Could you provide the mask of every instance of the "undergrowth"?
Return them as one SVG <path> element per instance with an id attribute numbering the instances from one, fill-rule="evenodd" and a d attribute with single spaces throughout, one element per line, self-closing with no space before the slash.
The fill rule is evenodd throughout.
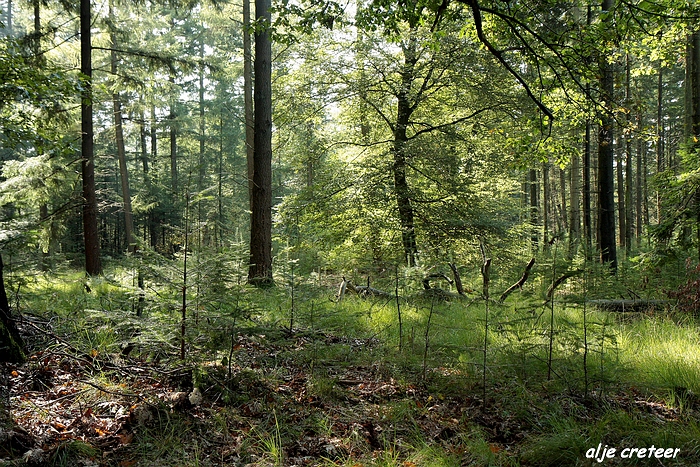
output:
<path id="1" fill-rule="evenodd" d="M 395 296 L 363 299 L 349 295 L 336 302 L 333 288 L 299 278 L 262 291 L 222 277 L 188 289 L 185 328 L 177 271 L 160 270 L 141 292 L 135 287 L 134 270 L 116 267 L 101 278 L 88 279 L 70 270 L 54 276 L 21 276 L 22 289 L 17 298 L 33 355 L 25 366 L 7 369 L 13 377 L 11 407 L 15 421 L 42 442 L 28 447 L 45 451 L 39 462 L 48 465 L 248 465 L 499 466 L 596 465 L 588 451 L 599 446 L 681 448 L 679 457 L 663 460 L 665 465 L 696 465 L 700 460 L 700 429 L 697 423 L 700 388 L 698 329 L 695 316 L 667 309 L 646 313 L 625 314 L 596 310 L 586 300 L 604 289 L 626 290 L 623 283 L 589 270 L 565 284 L 550 303 L 543 294 L 552 277 L 529 283 L 503 303 L 490 302 L 487 329 L 485 301 L 476 293 L 447 301 L 407 294 L 409 283 L 399 286 L 402 321 L 399 328 Z M 23 447 L 0 452 L 9 465 L 32 464 Z M 648 459 L 615 459 L 615 465 L 649 465 Z M 202 392 L 202 402 L 189 402 L 195 387 Z M 391 291 L 391 276 L 375 285 Z M 477 278 L 465 278 L 465 282 L 478 291 Z M 511 279 L 503 272 L 499 285 Z M 551 265 L 542 265 L 542 278 Z M 185 360 L 179 356 L 184 341 Z"/>

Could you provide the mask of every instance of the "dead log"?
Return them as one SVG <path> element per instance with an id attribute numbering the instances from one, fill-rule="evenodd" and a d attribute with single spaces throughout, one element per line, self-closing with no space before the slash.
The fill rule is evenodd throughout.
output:
<path id="1" fill-rule="evenodd" d="M 371 297 L 381 297 L 383 298 L 394 297 L 394 295 L 382 290 L 367 286 L 355 286 L 353 291 L 357 293 L 360 297 L 364 298 Z"/>
<path id="2" fill-rule="evenodd" d="M 438 288 L 433 288 L 421 291 L 417 296 L 421 298 L 426 299 L 441 301 L 449 301 L 462 299 L 465 297 L 458 294 Z"/>
<path id="3" fill-rule="evenodd" d="M 363 298 L 372 297 L 393 297 L 394 295 L 384 291 L 368 286 L 356 286 L 350 281 L 343 277 L 343 281 L 341 283 L 337 294 L 336 295 L 336 302 L 340 302 L 347 292 L 352 292 Z"/>
<path id="4" fill-rule="evenodd" d="M 430 282 L 431 279 L 440 278 L 446 280 L 451 286 L 453 283 L 453 281 L 443 273 L 431 273 L 423 279 L 422 283 L 425 290 L 429 290 L 431 289 Z"/>
<path id="5" fill-rule="evenodd" d="M 587 301 L 585 302 L 601 310 L 615 312 L 644 312 L 650 310 L 664 308 L 673 303 L 671 300 L 652 300 L 630 299 L 596 299 Z"/>
<path id="6" fill-rule="evenodd" d="M 508 288 L 507 290 L 503 292 L 499 299 L 499 303 L 503 303 L 508 296 L 516 289 L 521 289 L 524 284 L 527 280 L 530 272 L 535 263 L 535 258 L 532 258 L 527 264 L 523 274 L 519 280 Z"/>
<path id="7" fill-rule="evenodd" d="M 546 299 L 548 301 L 551 299 L 554 292 L 557 288 L 560 285 L 569 278 L 573 277 L 584 272 L 580 269 L 575 269 L 577 270 L 568 271 L 554 281 L 547 290 Z"/>

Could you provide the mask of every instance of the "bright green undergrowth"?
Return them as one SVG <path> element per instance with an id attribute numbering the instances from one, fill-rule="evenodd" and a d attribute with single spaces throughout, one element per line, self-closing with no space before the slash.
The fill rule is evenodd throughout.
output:
<path id="1" fill-rule="evenodd" d="M 349 295 L 337 304 L 333 299 L 334 289 L 297 278 L 294 282 L 281 280 L 274 289 L 257 289 L 229 280 L 188 283 L 186 335 L 187 363 L 225 366 L 236 336 L 247 335 L 261 343 L 287 343 L 271 357 L 277 370 L 240 372 L 239 377 L 255 380 L 249 387 L 274 386 L 289 377 L 282 363 L 291 361 L 310 370 L 306 393 L 328 405 L 348 399 L 345 390 L 335 383 L 342 372 L 363 366 L 405 385 L 418 384 L 435 397 L 455 400 L 486 395 L 488 401 L 526 432 L 515 451 L 504 450 L 473 420 L 460 420 L 459 449 L 434 442 L 415 428 L 422 410 L 409 400 L 388 401 L 382 419 L 402 428 L 399 445 L 388 443 L 379 455 L 366 452 L 340 454 L 331 460 L 318 459 L 319 465 L 356 465 L 358 456 L 365 465 L 423 465 L 430 466 L 473 465 L 587 465 L 584 451 L 600 442 L 608 444 L 682 446 L 687 458 L 700 456 L 700 427 L 682 418 L 685 410 L 695 406 L 700 387 L 700 328 L 695 317 L 669 312 L 624 315 L 596 310 L 584 301 L 596 290 L 609 286 L 607 277 L 586 283 L 574 281 L 553 303 L 544 301 L 535 286 L 514 292 L 504 304 L 483 300 L 475 293 L 466 298 L 445 301 L 419 295 L 364 299 Z M 85 353 L 118 353 L 127 343 L 137 344 L 133 355 L 146 361 L 177 361 L 181 335 L 182 285 L 181 271 L 163 269 L 158 276 L 146 277 L 146 291 L 137 290 L 135 269 L 116 266 L 103 277 L 86 280 L 81 273 L 69 271 L 60 274 L 10 277 L 22 284 L 19 302 L 23 311 L 52 320 L 54 329 Z M 199 465 L 198 448 L 182 435 L 191 428 L 184 421 L 174 418 L 158 422 L 164 426 L 142 431 L 131 453 L 141 458 L 140 465 Z M 246 432 L 242 450 L 260 465 L 284 465 L 284 443 L 301 435 L 282 414 L 275 414 Z M 678 423 L 663 423 L 630 414 L 616 406 L 606 407 L 606 397 L 631 389 L 642 398 L 662 401 L 681 415 Z M 331 437 L 335 420 L 313 413 L 305 429 Z M 247 403 L 250 399 L 245 394 L 223 394 L 222 402 Z M 228 421 L 223 414 L 218 422 L 225 431 Z M 142 317 L 135 316 L 142 293 Z M 595 417 L 587 415 L 590 399 Z M 304 339 L 304 345 L 290 345 L 297 339 Z M 387 278 L 384 290 L 393 291 Z"/>

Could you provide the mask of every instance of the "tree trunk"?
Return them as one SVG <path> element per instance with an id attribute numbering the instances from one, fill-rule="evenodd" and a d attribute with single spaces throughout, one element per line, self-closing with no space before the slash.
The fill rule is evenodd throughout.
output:
<path id="1" fill-rule="evenodd" d="M 650 224 L 650 215 L 649 196 L 648 169 L 649 165 L 648 156 L 646 145 L 642 144 L 642 162 L 643 194 L 643 222 L 646 226 Z"/>
<path id="2" fill-rule="evenodd" d="M 608 55 L 602 55 L 599 60 L 600 68 L 600 84 L 601 98 L 607 107 L 601 112 L 600 119 L 598 150 L 598 175 L 599 201 L 598 205 L 600 258 L 602 263 L 609 264 L 611 272 L 615 273 L 617 268 L 617 257 L 615 235 L 614 171 L 613 166 L 613 131 L 614 123 L 612 103 L 614 98 L 614 73 L 613 66 L 608 61 Z M 606 12 L 611 11 L 613 7 L 613 0 L 603 0 L 602 9 Z M 605 21 L 610 22 L 609 16 Z"/>
<path id="3" fill-rule="evenodd" d="M 632 151 L 632 132 L 630 131 L 626 138 L 626 155 L 625 178 L 626 182 L 624 199 L 626 208 L 625 213 L 625 226 L 624 233 L 626 253 L 628 257 L 631 251 L 632 243 L 633 220 L 632 197 L 633 171 L 632 162 L 633 158 Z M 627 119 L 628 128 L 632 126 L 631 121 L 632 98 L 631 87 L 631 67 L 629 54 L 626 55 L 626 99 L 628 108 Z"/>
<path id="4" fill-rule="evenodd" d="M 12 0 L 7 0 L 6 22 L 5 27 L 7 31 L 7 36 L 9 37 L 13 37 L 13 11 Z"/>
<path id="5" fill-rule="evenodd" d="M 656 152 L 657 174 L 659 174 L 665 170 L 664 157 L 664 141 L 663 106 L 663 66 L 660 59 L 659 64 L 657 90 L 657 139 Z M 661 223 L 663 213 L 663 209 L 661 196 L 661 192 L 657 188 L 656 198 L 657 218 L 657 222 Z"/>
<path id="6" fill-rule="evenodd" d="M 122 120 L 122 108 L 119 93 L 115 91 L 112 96 L 113 100 L 113 105 L 115 132 L 115 141 L 116 143 L 122 194 L 127 248 L 129 252 L 133 254 L 136 250 L 136 241 L 133 234 L 134 230 L 129 182 L 128 171 L 125 150 Z M 116 78 L 117 72 L 116 36 L 112 30 L 110 37 L 112 45 L 111 58 L 111 74 Z M 109 3 L 109 16 L 113 19 L 113 9 L 112 0 Z"/>
<path id="7" fill-rule="evenodd" d="M 580 162 L 578 157 L 575 153 L 572 158 L 571 165 L 570 210 L 569 233 L 569 251 L 568 255 L 570 259 L 575 257 L 580 237 L 580 195 L 581 185 Z"/>
<path id="8" fill-rule="evenodd" d="M 18 331 L 12 316 L 4 284 L 2 257 L 0 255 L 0 348 L 3 352 L 0 352 L 0 361 L 5 362 L 20 363 L 25 360 L 24 343 Z"/>
<path id="9" fill-rule="evenodd" d="M 534 169 L 529 169 L 529 187 L 530 195 L 529 193 L 530 209 L 530 223 L 532 227 L 532 233 L 531 240 L 534 251 L 537 251 L 538 247 L 538 237 L 537 228 L 539 221 L 539 215 L 538 182 L 537 171 Z"/>
<path id="10" fill-rule="evenodd" d="M 264 26 L 255 33 L 254 88 L 254 165 L 251 225 L 250 258 L 248 281 L 253 284 L 268 285 L 273 283 L 272 266 L 271 210 L 272 200 L 272 134 L 271 45 L 270 27 L 271 15 L 270 11 L 271 5 L 270 0 L 256 0 L 256 11 L 257 21 Z"/>
<path id="11" fill-rule="evenodd" d="M 687 46 L 686 73 L 686 135 L 690 145 L 696 152 L 700 150 L 700 31 L 695 30 L 688 38 Z M 698 259 L 700 262 L 700 192 L 696 191 L 695 196 L 696 236 L 698 251 Z"/>
<path id="12" fill-rule="evenodd" d="M 402 84 L 398 94 L 396 126 L 394 130 L 393 155 L 394 159 L 392 169 L 394 177 L 394 187 L 401 229 L 405 262 L 410 267 L 415 266 L 418 250 L 415 230 L 414 215 L 411 199 L 410 190 L 406 177 L 406 157 L 407 129 L 413 109 L 409 99 L 409 93 L 413 84 L 415 68 L 417 62 L 415 38 L 410 38 L 408 44 L 403 46 L 404 62 L 403 69 L 401 73 Z"/>
<path id="13" fill-rule="evenodd" d="M 170 169 L 171 181 L 172 201 L 173 205 L 177 203 L 178 181 L 178 172 L 177 149 L 177 125 L 176 118 L 177 118 L 174 98 L 170 105 L 170 112 L 169 116 L 170 124 Z M 175 86 L 175 77 L 170 75 L 170 82 L 173 89 Z"/>
<path id="14" fill-rule="evenodd" d="M 636 225 L 636 239 L 637 246 L 641 246 L 641 240 L 643 233 L 643 212 L 642 208 L 643 204 L 643 174 L 645 167 L 643 164 L 643 150 L 644 142 L 642 138 L 638 138 L 637 142 L 636 157 L 636 173 L 635 194 L 636 198 L 635 203 Z M 642 128 L 642 122 L 641 113 L 637 117 L 637 127 Z"/>
<path id="15" fill-rule="evenodd" d="M 542 194 L 543 192 L 542 201 L 542 232 L 543 236 L 542 239 L 543 251 L 549 251 L 549 230 L 550 212 L 549 205 L 551 197 L 550 186 L 549 162 L 545 162 L 542 166 Z"/>
<path id="16" fill-rule="evenodd" d="M 243 73 L 244 83 L 244 101 L 245 123 L 245 140 L 247 171 L 249 204 L 250 210 L 253 211 L 252 201 L 253 197 L 254 177 L 254 137 L 255 133 L 254 124 L 253 93 L 253 77 L 251 59 L 250 17 L 250 0 L 243 0 L 243 47 L 244 69 Z"/>
<path id="17" fill-rule="evenodd" d="M 626 248 L 626 215 L 625 192 L 625 183 L 623 171 L 623 155 L 618 151 L 616 168 L 617 188 L 617 200 L 619 231 L 619 245 L 624 248 Z"/>
<path id="18" fill-rule="evenodd" d="M 570 229 L 568 224 L 569 220 L 568 214 L 569 212 L 567 200 L 567 178 L 566 169 L 558 166 L 557 170 L 559 174 L 560 184 L 560 195 L 561 203 L 560 218 L 564 233 Z"/>
<path id="19" fill-rule="evenodd" d="M 205 107 L 204 62 L 204 38 L 205 30 L 203 25 L 200 33 L 199 56 L 200 60 L 199 81 L 199 150 L 198 167 L 197 190 L 200 194 L 204 189 L 204 183 L 206 171 L 205 143 L 206 137 Z M 198 224 L 197 231 L 197 245 L 200 250 L 203 243 L 207 241 L 206 234 L 206 224 L 203 224 L 203 200 L 201 196 L 197 196 L 197 220 Z"/>
<path id="20" fill-rule="evenodd" d="M 224 134 L 223 107 L 220 111 L 219 122 L 219 144 L 218 153 L 217 196 L 217 211 L 216 238 L 215 245 L 218 254 L 223 244 L 222 240 L 223 234 L 223 168 L 224 146 Z"/>
<path id="21" fill-rule="evenodd" d="M 155 207 L 149 213 L 149 224 L 150 246 L 155 249 L 159 243 L 159 233 L 162 233 L 160 216 L 157 210 L 159 208 Z M 157 123 L 155 106 L 152 106 L 150 110 L 150 156 L 152 161 L 157 161 Z"/>
<path id="22" fill-rule="evenodd" d="M 585 128 L 583 162 L 583 220 L 585 243 L 586 259 L 591 261 L 593 252 L 593 233 L 591 212 L 591 158 L 592 146 L 591 142 L 592 124 L 590 119 L 587 118 Z M 592 15 L 592 8 L 589 4 L 587 8 L 587 25 L 591 25 Z M 590 83 L 586 83 L 586 95 L 590 96 L 591 90 Z"/>
<path id="23" fill-rule="evenodd" d="M 355 44 L 355 57 L 359 75 L 358 81 L 359 93 L 359 125 L 362 144 L 369 144 L 370 140 L 370 127 L 368 119 L 368 106 L 367 102 L 368 78 L 365 64 L 366 56 L 366 40 L 365 35 L 362 29 L 358 27 L 357 32 L 357 36 Z"/>
<path id="24" fill-rule="evenodd" d="M 139 158 L 141 159 L 142 166 L 144 175 L 149 174 L 148 146 L 147 141 L 147 134 L 145 120 L 145 115 L 142 109 L 139 113 L 139 130 L 140 152 Z"/>
<path id="25" fill-rule="evenodd" d="M 81 74 L 84 81 L 83 86 L 81 108 L 81 151 L 82 189 L 84 201 L 83 208 L 83 227 L 86 273 L 90 275 L 96 275 L 101 273 L 100 246 L 98 228 L 98 215 L 94 168 L 94 143 L 92 99 L 92 66 L 91 27 L 91 9 L 90 0 L 81 0 L 80 5 L 81 62 Z"/>

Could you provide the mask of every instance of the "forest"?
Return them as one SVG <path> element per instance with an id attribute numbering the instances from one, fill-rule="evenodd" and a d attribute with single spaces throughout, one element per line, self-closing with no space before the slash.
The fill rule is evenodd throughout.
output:
<path id="1" fill-rule="evenodd" d="M 0 466 L 350 466 L 700 466 L 700 4 L 697 0 L 115 0 L 102 1 L 1 0 L 0 13 Z"/>

